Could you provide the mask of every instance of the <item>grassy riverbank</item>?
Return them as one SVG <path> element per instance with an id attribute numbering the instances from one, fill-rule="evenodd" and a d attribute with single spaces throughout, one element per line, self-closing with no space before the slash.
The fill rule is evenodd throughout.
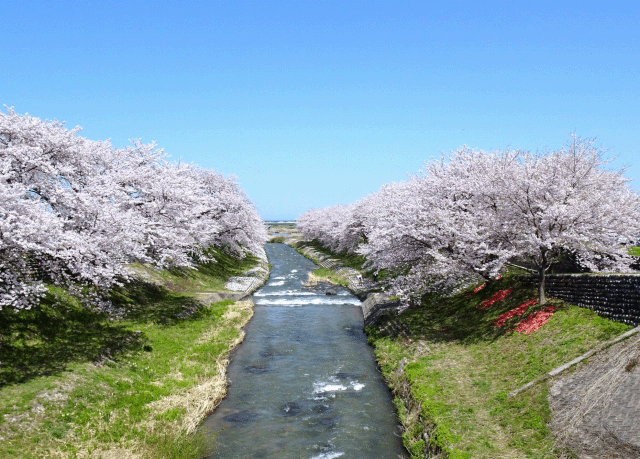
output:
<path id="1" fill-rule="evenodd" d="M 360 270 L 365 276 L 370 276 L 374 275 L 363 268 L 366 261 L 366 257 L 355 254 L 351 254 L 345 251 L 337 254 L 324 247 L 324 246 L 316 241 L 308 242 L 298 243 L 296 250 L 304 255 L 308 257 L 309 256 L 303 253 L 299 250 L 303 247 L 310 247 L 321 253 L 325 254 L 340 261 L 344 266 Z M 312 260 L 317 263 L 319 260 Z"/>
<path id="2" fill-rule="evenodd" d="M 115 320 L 81 306 L 78 299 L 58 289 L 52 289 L 39 307 L 17 313 L 0 311 L 3 329 L 0 333 L 0 458 L 168 458 L 183 459 L 200 457 L 205 443 L 194 435 L 196 426 L 224 395 L 226 388 L 225 374 L 228 352 L 243 339 L 242 329 L 253 313 L 252 303 L 226 301 L 204 306 L 193 298 L 197 291 L 219 289 L 227 278 L 255 265 L 256 259 L 238 260 L 218 253 L 218 263 L 201 266 L 199 270 L 146 271 L 147 281 L 136 281 L 113 292 L 112 298 L 125 312 L 122 318 Z"/>
<path id="3" fill-rule="evenodd" d="M 448 298 L 425 296 L 421 305 L 406 311 L 395 319 L 405 336 L 390 336 L 376 327 L 368 327 L 367 331 L 383 373 L 398 397 L 396 401 L 405 429 L 404 442 L 415 458 L 424 457 L 425 451 L 443 452 L 451 458 L 548 458 L 560 456 L 547 425 L 550 420 L 547 392 L 551 382 L 544 382 L 514 397 L 507 396 L 509 392 L 583 353 L 601 343 L 628 330 L 630 326 L 603 319 L 590 311 L 559 301 L 551 301 L 555 311 L 547 323 L 537 330 L 526 333 L 515 331 L 515 327 L 548 306 L 530 305 L 522 316 L 515 315 L 503 322 L 499 320 L 506 313 L 535 298 L 535 288 L 516 278 L 506 277 L 476 293 L 470 290 Z M 485 308 L 480 305 L 505 290 L 510 292 L 506 297 Z"/>
<path id="4" fill-rule="evenodd" d="M 308 284 L 314 285 L 320 282 L 326 282 L 347 287 L 348 283 L 347 279 L 331 270 L 326 268 L 318 268 L 308 274 Z"/>
<path id="5" fill-rule="evenodd" d="M 439 457 L 455 459 L 468 458 L 543 458 L 572 457 L 570 452 L 558 450 L 554 444 L 553 434 L 547 426 L 551 415 L 546 394 L 553 381 L 543 382 L 513 397 L 508 396 L 509 392 L 582 354 L 592 348 L 628 330 L 630 326 L 601 318 L 589 310 L 555 300 L 543 306 L 535 304 L 536 286 L 525 277 L 511 273 L 475 292 L 472 288 L 449 297 L 425 295 L 421 303 L 376 326 L 369 326 L 366 330 L 383 374 L 394 394 L 399 416 L 404 428 L 403 440 L 412 458 Z M 524 333 L 516 331 L 517 325 L 534 320 L 549 305 L 554 307 L 553 315 L 539 329 Z M 345 264 L 352 258 L 322 250 Z M 517 308 L 521 315 L 509 312 Z"/>

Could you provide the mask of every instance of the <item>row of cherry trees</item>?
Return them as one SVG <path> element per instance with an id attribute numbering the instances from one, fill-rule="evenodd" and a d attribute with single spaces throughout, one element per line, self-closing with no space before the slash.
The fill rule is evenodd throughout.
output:
<path id="1" fill-rule="evenodd" d="M 477 275 L 487 280 L 497 277 L 505 268 L 505 264 L 515 259 L 531 265 L 538 274 L 540 302 L 545 302 L 545 276 L 552 264 L 569 256 L 585 268 L 595 271 L 627 270 L 631 261 L 625 243 L 637 241 L 640 236 L 640 196 L 629 187 L 621 171 L 611 171 L 601 149 L 595 147 L 593 141 L 572 136 L 571 141 L 560 149 L 537 154 L 520 150 L 484 151 L 463 147 L 438 161 L 426 165 L 423 172 L 403 182 L 387 184 L 378 191 L 352 204 L 308 211 L 299 217 L 297 224 L 306 240 L 317 240 L 334 251 L 345 251 L 365 255 L 372 268 L 389 270 L 393 275 L 389 278 L 390 291 L 408 301 L 426 290 L 456 285 Z"/>
<path id="2" fill-rule="evenodd" d="M 68 129 L 61 123 L 46 121 L 10 110 L 0 114 L 0 307 L 29 308 L 45 291 L 45 283 L 68 286 L 89 286 L 99 290 L 107 288 L 131 276 L 126 266 L 132 262 L 150 263 L 158 267 L 191 266 L 198 261 L 207 261 L 210 246 L 240 254 L 259 251 L 267 237 L 264 225 L 255 208 L 232 178 L 193 165 L 170 163 L 162 149 L 136 142 L 126 148 L 115 148 L 108 142 L 91 141 L 78 135 L 80 128 Z"/>

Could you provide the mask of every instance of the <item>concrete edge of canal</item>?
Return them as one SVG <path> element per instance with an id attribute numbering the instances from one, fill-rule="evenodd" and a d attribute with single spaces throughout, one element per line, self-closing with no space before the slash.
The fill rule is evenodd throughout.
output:
<path id="1" fill-rule="evenodd" d="M 339 260 L 330 257 L 310 247 L 305 247 L 301 249 L 296 247 L 301 240 L 300 235 L 294 232 L 284 239 L 284 243 L 295 249 L 300 253 L 315 262 L 320 266 L 331 270 L 343 277 L 348 281 L 347 287 L 356 297 L 362 301 L 362 309 L 365 326 L 382 322 L 384 317 L 397 313 L 400 306 L 400 302 L 385 293 L 379 291 L 379 287 L 378 283 L 363 276 L 361 272 L 353 268 L 347 267 L 341 264 Z"/>

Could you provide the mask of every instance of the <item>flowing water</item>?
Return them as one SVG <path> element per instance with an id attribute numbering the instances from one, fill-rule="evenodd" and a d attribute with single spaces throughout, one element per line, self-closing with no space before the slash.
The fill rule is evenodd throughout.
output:
<path id="1" fill-rule="evenodd" d="M 270 281 L 254 294 L 255 314 L 246 328 L 247 336 L 234 353 L 228 372 L 231 382 L 227 396 L 201 427 L 213 443 L 211 458 L 346 459 L 396 459 L 403 453 L 396 416 L 389 392 L 377 368 L 372 351 L 362 330 L 363 322 L 360 301 L 345 289 L 333 287 L 336 295 L 325 295 L 327 287 L 313 290 L 302 285 L 307 279 L 307 273 L 318 266 L 284 244 L 267 244 L 266 248 L 272 268 Z"/>

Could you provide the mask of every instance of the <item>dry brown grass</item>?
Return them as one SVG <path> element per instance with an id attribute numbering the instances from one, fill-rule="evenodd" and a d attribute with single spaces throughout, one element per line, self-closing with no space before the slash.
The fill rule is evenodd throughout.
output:
<path id="1" fill-rule="evenodd" d="M 187 435 L 193 433 L 206 416 L 212 412 L 226 394 L 227 385 L 226 372 L 229 363 L 228 354 L 218 359 L 214 364 L 215 371 L 199 384 L 181 393 L 174 394 L 152 403 L 151 407 L 154 414 L 163 413 L 171 409 L 181 407 L 185 409 L 185 414 L 179 421 L 175 422 L 177 429 Z M 229 343 L 229 349 L 233 349 L 244 340 L 245 333 L 241 330 L 253 315 L 253 301 L 243 301 L 232 304 L 222 317 L 222 321 L 209 329 L 196 340 L 197 344 L 215 339 L 220 332 L 227 329 L 232 322 L 239 332 L 237 339 Z"/>
<path id="2" fill-rule="evenodd" d="M 345 279 L 338 275 L 334 273 L 328 276 L 324 276 L 309 272 L 307 281 L 303 285 L 307 287 L 314 287 L 318 285 L 318 283 L 323 282 L 330 283 L 336 285 L 344 285 L 348 283 Z"/>
<path id="3" fill-rule="evenodd" d="M 183 392 L 171 395 L 150 404 L 154 414 L 161 414 L 171 409 L 183 407 L 186 411 L 182 418 L 174 423 L 176 428 L 185 435 L 193 434 L 201 422 L 210 414 L 225 396 L 227 387 L 226 371 L 229 363 L 227 354 L 214 363 L 215 370 L 198 385 Z M 223 330 L 227 329 L 230 324 L 234 322 L 236 327 L 239 331 L 238 338 L 229 344 L 229 348 L 232 349 L 243 341 L 245 334 L 241 329 L 253 315 L 253 301 L 243 301 L 232 304 L 222 317 L 222 321 L 209 329 L 197 339 L 195 343 L 200 343 L 213 340 Z"/>
<path id="4" fill-rule="evenodd" d="M 147 456 L 140 452 L 136 452 L 131 448 L 123 448 L 118 444 L 101 444 L 99 448 L 86 449 L 86 447 L 81 446 L 72 454 L 68 452 L 59 450 L 51 450 L 41 451 L 37 448 L 32 451 L 33 457 L 43 457 L 54 459 L 68 459 L 72 458 L 93 459 L 145 459 Z"/>
<path id="5" fill-rule="evenodd" d="M 95 407 L 95 417 L 90 428 L 85 428 L 80 436 L 72 430 L 68 431 L 62 441 L 51 438 L 32 445 L 28 451 L 20 451 L 16 457 L 44 457 L 58 459 L 157 459 L 154 443 L 147 444 L 145 437 L 162 436 L 170 440 L 184 438 L 194 433 L 199 425 L 215 408 L 226 395 L 228 356 L 229 352 L 243 340 L 245 335 L 242 329 L 253 315 L 253 304 L 250 300 L 231 304 L 215 324 L 204 331 L 189 343 L 185 344 L 183 352 L 177 357 L 172 371 L 153 383 L 161 386 L 173 381 L 181 381 L 185 379 L 180 371 L 180 367 L 197 368 L 200 376 L 193 385 L 148 404 L 149 413 L 133 427 L 145 432 L 139 437 L 123 442 L 111 442 L 100 439 L 99 433 L 108 431 L 111 425 L 129 417 L 127 408 L 111 411 L 109 419 L 101 419 L 105 402 Z M 31 430 L 34 434 L 42 430 L 43 422 L 49 417 L 58 415 L 69 398 L 69 393 L 76 388 L 89 384 L 89 379 L 76 372 L 70 372 L 55 387 L 40 391 L 35 396 L 35 407 L 47 406 L 46 413 L 31 409 L 13 419 L 5 417 L 5 422 L 0 427 L 0 437 L 7 439 Z M 216 341 L 224 341 L 229 350 L 215 360 L 205 366 L 190 358 L 195 346 Z M 171 422 L 161 415 L 176 409 L 185 411 Z M 97 367 L 87 363 L 82 371 L 91 372 L 109 371 L 109 367 Z M 71 443 L 74 451 L 68 450 Z M 236 337 L 229 341 L 229 336 Z"/>
<path id="6" fill-rule="evenodd" d="M 312 287 L 316 286 L 320 282 L 328 282 L 328 280 L 322 277 L 316 275 L 311 272 L 309 272 L 307 281 L 303 285 L 310 287 Z"/>

